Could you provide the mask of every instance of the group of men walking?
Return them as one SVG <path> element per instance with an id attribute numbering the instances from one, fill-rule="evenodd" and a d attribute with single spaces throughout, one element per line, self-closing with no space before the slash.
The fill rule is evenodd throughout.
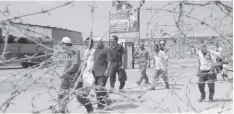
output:
<path id="1" fill-rule="evenodd" d="M 150 61 L 150 56 L 149 52 L 145 49 L 144 43 L 141 43 L 140 46 L 139 51 L 137 51 L 134 55 L 134 56 L 138 56 L 138 61 L 140 72 L 141 75 L 139 79 L 136 83 L 138 84 L 136 85 L 140 85 L 144 78 L 146 86 L 147 85 L 149 85 L 149 90 L 155 90 L 155 87 L 159 78 L 159 76 L 163 76 L 162 77 L 165 83 L 166 87 L 166 89 L 168 89 L 170 88 L 169 85 L 167 73 L 168 62 L 168 58 L 165 51 L 166 51 L 164 42 L 161 41 L 160 43 L 155 43 L 153 46 L 153 53 L 154 65 L 153 63 L 154 70 L 154 74 L 152 83 L 149 83 L 149 79 L 146 73 L 147 65 L 148 61 Z"/>
<path id="2" fill-rule="evenodd" d="M 118 37 L 114 35 L 111 39 L 111 44 L 109 47 L 105 47 L 102 41 L 97 42 L 99 43 L 94 48 L 94 42 L 92 38 L 88 38 L 84 41 L 87 47 L 85 54 L 84 66 L 83 69 L 80 69 L 81 64 L 80 57 L 80 52 L 76 52 L 71 49 L 72 45 L 71 39 L 67 37 L 62 38 L 63 49 L 66 50 L 66 60 L 64 70 L 61 76 L 62 80 L 61 88 L 61 92 L 58 98 L 66 101 L 61 103 L 59 112 L 64 113 L 66 112 L 66 105 L 69 98 L 65 98 L 70 88 L 80 89 L 82 88 L 83 93 L 76 96 L 77 100 L 85 107 L 88 113 L 93 112 L 93 106 L 90 101 L 87 97 L 89 94 L 90 89 L 84 87 L 96 85 L 100 87 L 95 89 L 98 103 L 97 109 L 103 109 L 107 106 L 110 105 L 108 93 L 113 92 L 115 86 L 116 78 L 116 74 L 118 74 L 118 79 L 120 83 L 119 90 L 123 91 L 127 77 L 126 72 L 123 66 L 123 56 L 125 53 L 124 47 L 118 43 Z M 167 48 L 166 50 L 164 41 L 159 43 L 154 43 L 152 51 L 154 62 L 154 74 L 152 83 L 149 82 L 149 79 L 146 73 L 147 65 L 151 55 L 145 48 L 144 43 L 141 43 L 138 51 L 133 56 L 138 56 L 140 76 L 136 84 L 140 85 L 144 79 L 144 83 L 149 86 L 148 90 L 155 90 L 156 85 L 160 75 L 164 81 L 166 90 L 170 88 L 167 71 L 168 71 L 168 58 L 166 54 Z M 204 44 L 197 53 L 199 66 L 198 67 L 198 74 L 199 80 L 198 87 L 201 93 L 201 97 L 198 101 L 203 101 L 205 98 L 205 94 L 206 94 L 204 90 L 205 86 L 205 82 L 208 81 L 209 93 L 210 91 L 209 100 L 211 101 L 213 100 L 214 92 L 214 82 L 216 79 L 216 74 L 222 70 L 222 65 L 216 63 L 220 62 L 221 55 L 219 51 L 207 50 L 207 48 Z M 111 88 L 109 92 L 105 88 L 107 81 L 108 77 L 110 77 L 110 88 Z M 73 85 L 79 79 L 81 79 L 77 85 Z M 79 77 L 81 72 L 83 70 L 83 76 Z"/>
<path id="3" fill-rule="evenodd" d="M 110 77 L 110 85 L 111 87 L 110 92 L 113 92 L 115 86 L 116 78 L 116 73 L 118 74 L 118 78 L 120 83 L 119 89 L 121 92 L 125 85 L 125 81 L 127 80 L 126 72 L 123 67 L 123 57 L 122 57 L 125 53 L 123 46 L 117 43 L 119 38 L 116 36 L 112 36 L 111 44 L 110 47 L 105 47 L 102 41 L 98 42 L 97 46 L 94 48 L 94 42 L 92 38 L 87 38 L 85 41 L 87 48 L 85 52 L 85 57 L 83 70 L 81 67 L 80 54 L 79 50 L 78 52 L 71 49 L 72 45 L 71 39 L 67 37 L 64 37 L 61 42 L 66 53 L 64 54 L 66 55 L 64 69 L 63 73 L 61 76 L 62 80 L 61 87 L 61 92 L 59 95 L 59 100 L 61 101 L 60 105 L 59 112 L 63 113 L 67 112 L 66 108 L 67 102 L 69 98 L 67 97 L 69 89 L 73 88 L 75 85 L 75 89 L 82 89 L 82 93 L 76 96 L 77 100 L 85 107 L 88 113 L 93 112 L 93 107 L 90 100 L 87 97 L 90 91 L 91 90 L 85 87 L 90 87 L 94 85 L 99 86 L 96 90 L 96 95 L 98 103 L 97 109 L 104 109 L 106 105 L 111 105 L 108 99 L 109 95 L 105 87 L 108 77 Z M 83 81 L 79 81 L 77 85 L 73 84 L 79 79 Z M 81 78 L 79 76 L 82 71 L 83 71 Z"/>

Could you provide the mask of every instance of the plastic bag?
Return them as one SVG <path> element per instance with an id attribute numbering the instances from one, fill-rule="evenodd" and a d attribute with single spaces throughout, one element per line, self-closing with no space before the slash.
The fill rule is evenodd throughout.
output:
<path id="1" fill-rule="evenodd" d="M 127 75 L 125 69 L 121 68 L 120 68 L 118 72 L 118 74 L 121 80 L 122 79 L 123 81 L 127 81 Z"/>
<path id="2" fill-rule="evenodd" d="M 94 85 L 95 80 L 93 75 L 92 72 L 84 72 L 82 77 L 83 81 L 83 86 L 86 87 L 90 87 Z"/>

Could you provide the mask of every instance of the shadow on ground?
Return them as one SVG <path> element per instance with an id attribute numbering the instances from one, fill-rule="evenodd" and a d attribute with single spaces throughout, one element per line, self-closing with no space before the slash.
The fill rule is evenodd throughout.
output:
<path id="1" fill-rule="evenodd" d="M 170 89 L 166 89 L 165 87 L 161 88 L 157 88 L 154 90 L 173 90 L 171 89 L 176 90 L 181 90 L 181 88 L 171 87 Z"/>
<path id="2" fill-rule="evenodd" d="M 172 86 L 184 86 L 184 84 L 169 84 Z"/>
<path id="3" fill-rule="evenodd" d="M 233 102 L 233 99 L 215 99 L 211 102 Z M 203 102 L 207 102 L 209 101 L 205 101 Z"/>
<path id="4" fill-rule="evenodd" d="M 126 102 L 126 100 L 122 99 L 111 99 L 111 104 L 122 103 L 122 102 Z"/>
<path id="5" fill-rule="evenodd" d="M 119 104 L 111 107 L 115 110 L 127 110 L 137 108 L 140 106 L 133 104 L 129 103 L 127 104 Z"/>

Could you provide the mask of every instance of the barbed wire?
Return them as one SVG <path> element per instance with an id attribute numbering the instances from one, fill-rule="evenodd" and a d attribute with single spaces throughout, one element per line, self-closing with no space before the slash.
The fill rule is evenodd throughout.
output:
<path id="1" fill-rule="evenodd" d="M 49 106 L 44 109 L 38 109 L 35 103 L 36 97 L 39 98 L 40 95 L 49 94 L 49 95 L 53 101 L 57 100 L 53 97 L 59 94 L 53 95 L 49 90 L 59 91 L 52 85 L 52 81 L 46 82 L 42 80 L 43 75 L 47 74 L 51 74 L 50 81 L 53 76 L 58 76 L 61 80 L 60 75 L 57 71 L 57 68 L 62 64 L 55 62 L 46 66 L 46 71 L 42 72 L 41 76 L 36 76 L 40 78 L 33 81 L 28 85 L 26 85 L 27 81 L 37 75 L 35 72 L 39 70 L 43 70 L 44 68 L 36 67 L 29 69 L 25 69 L 26 73 L 15 82 L 16 83 L 12 82 L 14 90 L 9 97 L 9 98 L 4 101 L 0 106 L 0 108 L 3 113 L 7 112 L 7 110 L 11 105 L 13 99 L 27 90 L 32 86 L 36 84 L 41 84 L 45 86 L 49 91 L 42 93 L 38 93 L 35 97 L 32 98 L 31 103 L 32 108 L 34 113 L 40 113 L 49 110 L 54 113 L 56 109 L 56 105 L 57 106 L 61 104 L 59 102 Z M 146 94 L 149 94 L 149 90 L 141 91 L 139 94 L 132 94 L 132 88 L 126 88 L 124 93 L 118 92 L 111 93 L 107 93 L 111 95 L 116 95 L 125 102 L 135 103 L 139 102 L 143 102 L 142 99 L 147 98 L 155 103 L 158 106 L 154 106 L 152 111 L 156 110 L 160 112 L 166 112 L 170 113 L 172 112 L 168 107 L 163 104 L 168 95 L 172 95 L 177 97 L 180 101 L 184 103 L 192 110 L 199 113 L 203 112 L 206 110 L 211 109 L 218 106 L 220 104 L 216 104 L 203 110 L 197 110 L 193 105 L 191 101 L 191 97 L 189 96 L 191 93 L 190 89 L 191 85 L 193 85 L 201 82 L 196 82 L 187 81 L 185 88 L 185 100 L 176 93 L 176 88 L 174 87 L 170 90 L 168 92 L 161 101 L 156 101 L 151 98 Z M 67 102 L 65 100 L 70 97 L 74 95 L 82 95 L 84 87 L 75 90 L 75 88 L 81 80 L 81 77 L 83 73 L 84 66 L 83 63 L 79 69 L 81 73 L 75 83 L 75 87 L 70 90 L 68 95 L 67 95 L 59 101 L 63 102 Z M 7 19 L 8 20 L 1 21 L 3 26 L 7 26 L 8 27 L 13 25 L 9 23 L 7 25 L 3 25 L 3 23 L 12 21 L 13 20 L 29 16 L 47 13 L 51 11 L 70 4 L 72 2 L 68 2 L 64 4 L 47 10 L 43 10 L 39 12 L 28 14 Z M 28 60 L 32 58 L 39 58 L 44 56 L 36 56 L 38 57 L 33 56 L 28 58 L 18 59 L 16 60 L 4 61 L 4 63 L 8 63 L 16 61 Z M 176 78 L 173 84 L 177 84 L 183 78 L 190 78 L 195 76 L 188 77 L 190 76 L 184 77 L 181 76 L 183 72 L 181 72 Z M 37 42 L 30 37 L 30 35 L 25 34 L 27 38 L 33 41 L 39 45 L 45 47 L 45 45 Z M 227 111 L 232 109 L 224 109 L 225 102 L 221 102 L 222 105 L 220 113 Z M 14 77 L 19 74 L 18 73 L 11 76 L 0 82 L 0 84 Z M 181 106 L 177 103 L 175 98 L 175 100 L 178 112 L 182 112 Z M 227 93 L 226 93 L 224 98 L 228 98 L 232 90 L 231 87 Z M 172 4 L 172 3 L 167 4 L 158 11 L 165 11 L 165 7 Z M 232 12 L 232 8 L 228 7 L 221 3 L 217 3 L 225 7 Z M 104 88 L 99 86 L 95 86 L 88 89 L 97 89 Z M 111 28 L 104 34 L 102 38 L 103 38 L 110 32 Z M 169 12 L 178 14 L 178 12 L 166 9 Z M 199 5 L 197 4 L 193 4 L 185 2 L 183 4 L 190 5 Z M 206 23 L 202 23 L 204 24 L 212 29 L 213 27 Z M 49 61 L 54 57 L 58 56 L 60 54 L 58 53 L 52 55 L 53 57 Z M 100 102 L 92 100 L 92 104 L 96 104 Z M 186 15 L 179 13 L 181 15 L 178 17 L 187 17 Z M 44 35 L 35 31 L 29 31 L 37 34 Z M 177 24 L 179 22 L 176 22 L 176 28 L 181 28 Z M 85 98 L 93 98 L 90 96 L 82 96 Z M 195 18 L 193 19 L 200 22 L 204 22 Z M 215 83 L 220 83 L 225 81 L 217 81 Z M 204 5 L 205 6 L 214 2 L 210 2 Z M 186 34 L 182 38 L 186 39 Z M 183 29 L 179 29 L 179 31 L 184 31 Z M 187 66 L 182 67 L 184 70 Z M 24 84 L 16 84 L 21 82 Z M 134 95 L 138 97 L 135 98 L 133 97 Z M 203 82 L 201 83 L 210 83 L 208 82 Z M 23 27 L 18 29 L 24 29 Z M 150 42 L 153 39 L 149 39 Z M 139 88 L 138 86 L 133 88 Z M 106 106 L 110 108 L 112 106 Z M 178 3 L 177 1 L 173 3 Z M 185 23 L 184 21 L 180 23 Z M 56 51 L 58 50 L 50 49 Z M 72 101 L 70 99 L 68 102 Z M 223 37 L 226 35 L 222 35 Z M 160 75 L 158 79 L 162 77 L 160 77 Z M 79 107 L 83 105 L 79 105 Z M 116 24 L 120 21 L 119 20 Z M 180 19 L 177 20 L 180 21 Z M 148 28 L 147 26 L 147 32 Z M 65 61 L 67 60 L 62 60 Z"/>

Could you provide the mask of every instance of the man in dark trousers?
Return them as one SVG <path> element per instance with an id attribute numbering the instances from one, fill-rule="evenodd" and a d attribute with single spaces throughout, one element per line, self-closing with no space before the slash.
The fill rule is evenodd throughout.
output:
<path id="1" fill-rule="evenodd" d="M 138 84 L 136 85 L 140 85 L 144 78 L 145 81 L 145 84 L 149 84 L 149 80 L 146 73 L 147 65 L 147 61 L 149 61 L 149 52 L 145 49 L 144 44 L 145 43 L 141 43 L 140 48 L 140 50 L 136 52 L 134 56 L 138 56 L 139 58 L 139 67 L 141 75 L 139 79 L 136 83 Z"/>
<path id="2" fill-rule="evenodd" d="M 108 51 L 108 61 L 109 59 L 107 71 L 106 73 L 105 71 L 105 75 L 110 76 L 110 85 L 111 87 L 110 92 L 113 92 L 115 84 L 116 78 L 116 73 L 118 73 L 119 80 L 120 84 L 119 89 L 121 92 L 124 87 L 126 79 L 127 79 L 125 71 L 123 67 L 123 57 L 121 57 L 125 54 L 124 47 L 116 42 L 118 42 L 118 38 L 115 34 L 114 36 L 112 36 L 111 40 L 111 44 Z"/>
<path id="3" fill-rule="evenodd" d="M 199 102 L 201 102 L 205 99 L 206 95 L 205 88 L 206 81 L 208 82 L 209 94 L 209 101 L 213 101 L 213 97 L 215 92 L 215 84 L 216 76 L 219 71 L 218 69 L 222 69 L 223 68 L 219 68 L 219 65 L 215 65 L 215 61 L 213 60 L 212 62 L 212 57 L 221 57 L 221 53 L 212 50 L 208 50 L 206 45 L 202 45 L 201 48 L 201 50 L 197 52 L 198 56 L 198 72 L 197 76 L 199 77 L 198 82 L 198 87 L 200 91 L 201 95 L 201 99 L 200 97 Z"/>
<path id="4" fill-rule="evenodd" d="M 97 109 L 104 109 L 107 104 L 108 95 L 106 89 L 104 88 L 106 84 L 107 80 L 108 77 L 104 75 L 105 71 L 107 70 L 108 60 L 107 61 L 108 56 L 108 52 L 107 48 L 105 48 L 102 41 L 100 41 L 97 45 L 97 47 L 95 51 L 94 52 L 94 63 L 93 72 L 95 79 L 95 85 L 100 86 L 100 88 L 96 89 L 96 95 L 98 103 L 98 105 Z"/>

